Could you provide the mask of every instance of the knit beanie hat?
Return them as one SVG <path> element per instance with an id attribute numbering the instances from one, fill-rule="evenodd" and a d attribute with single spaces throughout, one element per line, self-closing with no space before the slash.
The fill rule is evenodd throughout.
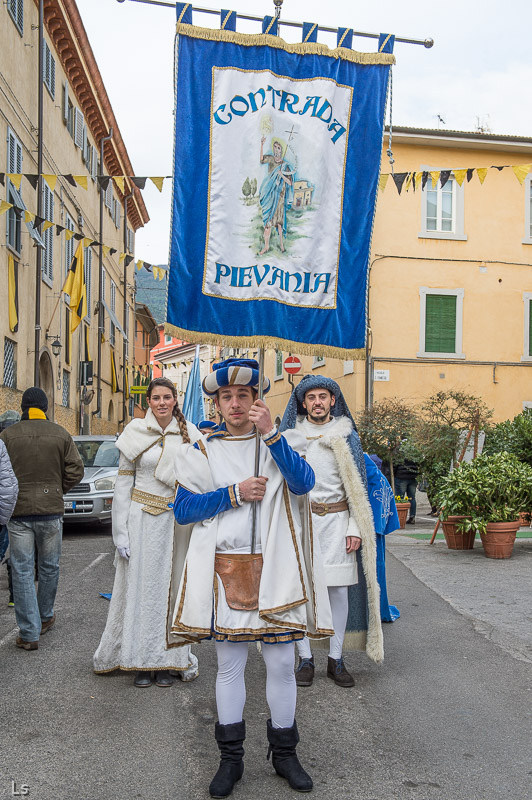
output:
<path id="1" fill-rule="evenodd" d="M 46 412 L 48 408 L 48 398 L 44 391 L 38 387 L 29 387 L 23 394 L 21 402 L 21 407 L 23 412 L 28 410 L 30 408 L 36 408 Z"/>

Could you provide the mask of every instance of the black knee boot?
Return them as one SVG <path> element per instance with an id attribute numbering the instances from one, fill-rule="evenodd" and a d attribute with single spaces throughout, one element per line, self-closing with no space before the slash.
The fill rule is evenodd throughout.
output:
<path id="1" fill-rule="evenodd" d="M 243 759 L 244 753 L 243 742 L 245 738 L 245 720 L 237 723 L 227 725 L 215 724 L 215 738 L 221 754 L 220 766 L 209 787 L 210 795 L 215 798 L 223 798 L 230 795 L 236 782 L 242 777 L 244 769 Z"/>
<path id="2" fill-rule="evenodd" d="M 273 728 L 271 720 L 267 720 L 267 735 L 270 746 L 268 750 L 267 759 L 272 752 L 272 763 L 277 773 L 288 781 L 291 788 L 301 792 L 308 792 L 312 790 L 313 784 L 311 777 L 305 772 L 296 755 L 296 746 L 299 740 L 296 720 L 290 728 Z"/>

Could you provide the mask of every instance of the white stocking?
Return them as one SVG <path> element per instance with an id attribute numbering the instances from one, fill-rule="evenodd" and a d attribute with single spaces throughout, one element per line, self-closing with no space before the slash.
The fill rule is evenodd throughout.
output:
<path id="1" fill-rule="evenodd" d="M 348 615 L 348 586 L 329 586 L 328 591 L 331 608 L 334 636 L 330 638 L 329 656 L 337 660 L 341 658 L 344 638 Z"/>
<path id="2" fill-rule="evenodd" d="M 266 696 L 271 715 L 272 724 L 273 728 L 285 728 L 292 727 L 295 717 L 297 690 L 294 671 L 294 646 L 293 642 L 273 644 L 262 644 L 262 652 L 267 671 L 266 690 Z"/>
<path id="3" fill-rule="evenodd" d="M 215 644 L 218 663 L 218 669 L 216 681 L 216 700 L 219 723 L 223 725 L 231 724 L 242 721 L 244 707 L 246 699 L 246 692 L 244 674 L 248 653 L 248 642 L 239 642 L 217 641 Z"/>

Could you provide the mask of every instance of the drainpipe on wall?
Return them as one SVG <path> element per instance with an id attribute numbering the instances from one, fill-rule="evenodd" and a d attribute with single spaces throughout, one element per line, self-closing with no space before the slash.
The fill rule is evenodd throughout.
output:
<path id="1" fill-rule="evenodd" d="M 126 333 L 129 336 L 127 313 L 127 305 L 126 301 L 127 295 L 127 269 L 126 260 L 124 257 L 123 287 L 124 287 L 123 322 L 123 328 L 124 332 L 123 341 L 123 368 L 124 372 L 123 379 L 123 404 L 122 418 L 118 424 L 122 424 L 126 421 L 127 415 L 126 405 L 127 383 L 128 379 L 126 358 L 127 354 L 127 350 Z M 124 197 L 124 253 L 127 253 L 127 212 L 128 200 L 134 196 L 134 188 L 131 193 Z"/>
<path id="2" fill-rule="evenodd" d="M 39 61 L 38 74 L 38 131 L 37 164 L 38 174 L 37 197 L 37 215 L 42 218 L 43 168 L 43 56 L 44 48 L 43 25 L 43 4 L 44 0 L 40 0 L 39 5 L 38 40 L 38 57 Z M 42 248 L 37 246 L 36 261 L 35 313 L 35 331 L 34 348 L 35 352 L 34 373 L 34 386 L 40 386 L 40 368 L 39 364 L 40 346 L 40 336 L 41 296 L 42 264 Z"/>
<path id="3" fill-rule="evenodd" d="M 97 409 L 91 413 L 93 417 L 101 413 L 101 341 L 104 330 L 103 288 L 103 219 L 104 197 L 104 192 L 100 181 L 99 234 L 99 270 L 98 293 L 98 330 L 97 353 Z M 104 159 L 104 143 L 113 138 L 113 128 L 110 126 L 108 135 L 100 138 L 100 155 L 99 178 L 103 177 Z"/>

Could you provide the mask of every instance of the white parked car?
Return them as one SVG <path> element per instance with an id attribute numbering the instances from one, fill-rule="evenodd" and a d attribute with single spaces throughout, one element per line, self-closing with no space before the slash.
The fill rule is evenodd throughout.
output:
<path id="1" fill-rule="evenodd" d="M 64 524 L 84 522 L 111 524 L 111 513 L 115 482 L 117 477 L 119 460 L 119 452 L 115 445 L 116 437 L 112 435 L 81 435 L 72 437 L 82 459 L 85 469 L 84 476 L 81 482 L 64 496 L 64 505 L 65 511 Z"/>

